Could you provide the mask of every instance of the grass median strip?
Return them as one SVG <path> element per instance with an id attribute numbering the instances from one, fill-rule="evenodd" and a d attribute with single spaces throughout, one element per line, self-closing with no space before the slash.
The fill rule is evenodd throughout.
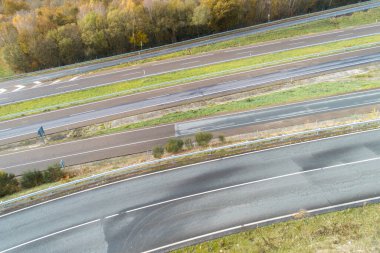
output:
<path id="1" fill-rule="evenodd" d="M 359 44 L 361 48 L 370 47 L 379 43 L 380 35 L 376 35 L 366 37 L 331 43 L 286 51 L 253 57 L 207 66 L 149 77 L 103 86 L 46 97 L 17 103 L 6 105 L 0 107 L 0 119 L 4 120 L 51 110 L 87 103 L 93 101 L 98 101 L 106 98 L 119 96 L 154 89 L 158 87 L 165 87 L 172 86 L 183 83 L 191 77 L 191 81 L 204 79 L 211 76 L 222 76 L 228 73 L 236 73 L 244 70 L 257 68 L 266 64 L 269 65 L 279 63 L 291 62 L 296 60 L 312 58 L 322 55 L 327 55 L 342 51 L 357 49 Z"/>
<path id="2" fill-rule="evenodd" d="M 276 224 L 224 237 L 214 240 L 174 251 L 172 253 L 200 253 L 223 252 L 227 253 L 238 252 L 331 252 L 380 252 L 380 241 L 379 237 L 380 229 L 380 204 L 374 204 L 356 208 L 349 209 L 342 211 L 320 215 L 313 217 L 306 218 Z"/>
<path id="3" fill-rule="evenodd" d="M 154 119 L 142 121 L 124 126 L 102 130 L 91 134 L 91 136 L 120 132 L 133 129 L 156 126 L 164 124 L 174 123 L 188 120 L 192 120 L 221 114 L 239 112 L 280 105 L 291 103 L 299 102 L 326 97 L 371 89 L 380 88 L 380 71 L 377 70 L 370 73 L 358 75 L 348 80 L 344 80 L 332 82 L 324 82 L 301 86 L 278 91 L 271 92 L 266 94 L 254 96 L 245 99 L 219 104 L 210 105 L 193 110 L 170 113 Z"/>

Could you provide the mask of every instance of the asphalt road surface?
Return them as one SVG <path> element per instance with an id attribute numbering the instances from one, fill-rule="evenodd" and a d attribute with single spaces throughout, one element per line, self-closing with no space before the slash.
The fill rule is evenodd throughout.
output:
<path id="1" fill-rule="evenodd" d="M 202 81 L 189 85 L 176 87 L 177 89 L 172 88 L 170 92 L 166 90 L 161 90 L 162 94 L 152 93 L 148 93 L 138 94 L 138 100 L 134 102 L 125 103 L 111 107 L 109 101 L 106 101 L 106 107 L 99 109 L 92 108 L 82 112 L 76 110 L 71 114 L 67 115 L 67 110 L 58 111 L 45 114 L 17 119 L 0 123 L 0 139 L 4 144 L 17 140 L 22 140 L 26 138 L 34 137 L 38 128 L 43 125 L 47 133 L 55 132 L 123 117 L 129 113 L 153 108 L 157 109 L 163 106 L 167 106 L 182 102 L 187 102 L 208 97 L 217 96 L 227 93 L 231 93 L 240 91 L 258 86 L 271 84 L 282 81 L 313 76 L 348 68 L 356 67 L 360 65 L 379 62 L 380 58 L 379 48 L 374 48 L 348 53 L 321 59 L 314 59 L 307 62 L 295 63 L 284 66 L 284 70 L 273 73 L 250 77 L 249 73 L 240 73 L 240 78 L 245 77 L 244 79 L 234 79 L 230 81 L 223 76 L 224 82 L 219 81 L 213 84 L 213 80 Z M 294 67 L 294 66 L 304 65 L 304 67 Z M 85 108 L 87 108 L 92 105 L 86 105 Z"/>
<path id="2" fill-rule="evenodd" d="M 251 46 L 229 49 L 195 56 L 156 62 L 123 69 L 115 71 L 86 76 L 75 76 L 65 81 L 57 80 L 48 82 L 22 83 L 6 85 L 7 84 L 0 84 L 0 105 L 12 103 L 42 97 L 99 86 L 156 75 L 208 65 L 271 53 L 312 46 L 330 42 L 351 39 L 380 33 L 380 23 L 372 25 L 335 31 L 326 33 L 306 36 L 283 40 Z"/>
<path id="3" fill-rule="evenodd" d="M 202 119 L 194 121 L 184 122 L 125 132 L 70 142 L 0 155 L 0 168 L 4 171 L 18 175 L 22 175 L 22 172 L 35 169 L 44 170 L 50 165 L 64 160 L 67 166 L 81 164 L 116 157 L 149 151 L 155 146 L 164 145 L 168 139 L 175 136 L 183 138 L 201 131 L 215 132 L 236 129 L 240 129 L 243 127 L 272 122 L 335 111 L 361 107 L 377 104 L 380 104 L 380 90 L 371 90 L 369 91 L 356 93 L 317 100 L 280 106 L 271 108 Z"/>
<path id="4" fill-rule="evenodd" d="M 181 43 L 177 43 L 177 46 L 169 45 L 169 48 L 164 48 L 160 50 L 152 52 L 148 50 L 140 55 L 127 57 L 120 59 L 103 62 L 70 69 L 53 71 L 52 73 L 38 74 L 33 76 L 25 77 L 0 83 L 1 92 L 14 91 L 20 91 L 25 88 L 31 86 L 37 87 L 41 85 L 46 81 L 72 75 L 83 74 L 83 73 L 107 67 L 114 66 L 124 63 L 158 56 L 183 50 L 228 40 L 235 38 L 264 32 L 292 26 L 333 17 L 350 14 L 352 13 L 379 7 L 380 3 L 379 1 L 371 1 L 364 5 L 350 8 L 346 8 L 342 10 L 332 10 L 309 17 L 296 17 L 295 20 L 275 22 L 271 25 L 255 29 L 244 29 L 239 32 L 231 34 L 227 33 L 223 36 L 216 37 L 212 36 L 207 39 L 203 38 L 199 42 L 197 39 Z"/>
<path id="5" fill-rule="evenodd" d="M 243 225 L 247 226 L 258 224 L 264 220 L 293 214 L 301 209 L 310 210 L 320 209 L 329 210 L 353 201 L 367 202 L 380 197 L 380 185 L 378 181 L 380 174 L 380 130 L 373 131 L 300 144 L 203 163 L 127 180 L 62 198 L 0 217 L 0 252 L 93 252 L 111 253 L 128 252 L 164 251 L 171 247 L 179 247 L 184 240 L 191 242 L 197 237 L 205 239 L 207 234 L 222 235 L 224 231 L 236 231 Z"/>

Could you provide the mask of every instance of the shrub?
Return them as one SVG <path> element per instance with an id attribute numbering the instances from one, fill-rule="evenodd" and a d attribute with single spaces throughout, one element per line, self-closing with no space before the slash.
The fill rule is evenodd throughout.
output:
<path id="1" fill-rule="evenodd" d="M 23 188 L 31 188 L 40 185 L 44 183 L 44 176 L 42 172 L 40 171 L 29 171 L 22 174 L 21 184 Z"/>
<path id="2" fill-rule="evenodd" d="M 64 173 L 61 169 L 61 166 L 58 164 L 53 164 L 55 165 L 50 165 L 47 170 L 43 173 L 43 179 L 44 183 L 56 182 L 60 180 L 64 177 Z"/>
<path id="3" fill-rule="evenodd" d="M 162 157 L 164 154 L 164 148 L 160 146 L 157 146 L 153 148 L 153 154 L 154 158 L 158 158 L 156 159 L 162 158 Z"/>
<path id="4" fill-rule="evenodd" d="M 4 196 L 12 194 L 20 190 L 19 185 L 19 183 L 15 177 L 15 175 L 14 174 L 10 174 L 3 172 L 0 171 L 0 197 L 4 197 Z"/>
<path id="5" fill-rule="evenodd" d="M 198 145 L 201 146 L 205 147 L 206 146 L 209 144 L 213 137 L 213 135 L 211 133 L 207 132 L 200 132 L 195 135 L 195 139 Z"/>
<path id="6" fill-rule="evenodd" d="M 193 142 L 191 138 L 189 138 L 185 140 L 185 145 L 188 150 L 191 150 L 194 146 Z"/>
<path id="7" fill-rule="evenodd" d="M 219 135 L 218 137 L 220 142 L 223 143 L 225 142 L 225 136 L 223 135 Z"/>
<path id="8" fill-rule="evenodd" d="M 182 150 L 184 143 L 181 139 L 177 139 L 173 138 L 168 141 L 165 147 L 166 151 L 170 153 L 177 153 L 181 151 L 183 151 Z"/>

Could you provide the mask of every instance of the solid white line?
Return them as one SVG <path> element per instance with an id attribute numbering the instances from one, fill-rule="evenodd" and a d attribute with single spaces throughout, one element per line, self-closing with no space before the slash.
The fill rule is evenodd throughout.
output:
<path id="1" fill-rule="evenodd" d="M 197 240 L 211 236 L 221 234 L 232 231 L 242 229 L 240 228 L 248 227 L 259 226 L 257 225 L 268 223 L 266 222 L 280 221 L 287 218 L 292 218 L 299 213 L 292 213 L 287 215 L 279 216 L 254 222 L 236 226 L 220 230 L 197 236 L 183 240 L 170 244 L 169 244 L 153 249 L 142 252 L 143 253 L 149 253 L 166 249 L 171 247 L 180 245 L 189 242 Z M 324 207 L 310 210 L 307 210 L 307 213 L 311 214 L 329 210 L 343 207 L 347 206 L 360 204 L 378 200 L 380 200 L 380 196 L 376 197 L 355 201 L 334 205 Z"/>
<path id="2" fill-rule="evenodd" d="M 33 205 L 14 211 L 1 215 L 0 214 L 0 218 L 1 218 L 20 212 L 52 202 L 91 191 L 109 186 L 139 179 L 156 175 L 189 168 L 195 166 L 201 165 L 223 160 L 239 157 L 266 152 L 279 149 L 312 143 L 316 143 L 329 140 L 345 138 L 346 137 L 375 132 L 379 131 L 379 129 L 374 129 L 360 132 L 345 134 L 343 135 L 330 137 L 314 140 L 280 146 L 272 148 L 240 154 L 227 157 L 210 160 L 182 166 L 170 169 L 145 174 L 129 178 L 114 182 L 98 186 L 84 190 L 73 193 L 60 197 L 43 202 Z"/>
<path id="3" fill-rule="evenodd" d="M 54 160 L 59 158 L 60 159 L 69 157 L 82 155 L 96 152 L 108 150 L 116 148 L 125 147 L 129 146 L 143 143 L 147 143 L 155 141 L 164 140 L 175 136 L 167 136 L 169 137 L 165 137 L 154 139 L 143 141 L 113 146 L 109 146 L 109 147 L 86 151 L 78 153 L 65 155 L 47 159 L 21 164 L 14 165 L 6 167 L 2 167 L 1 169 L 10 169 L 16 167 L 34 164 L 49 161 Z"/>
<path id="4" fill-rule="evenodd" d="M 2 251 L 0 253 L 4 253 L 21 247 L 43 239 L 45 239 L 53 236 L 59 234 L 81 227 L 95 223 L 101 220 L 99 219 L 98 219 L 78 225 L 65 229 L 49 234 L 32 240 L 15 246 Z"/>
<path id="5" fill-rule="evenodd" d="M 269 178 L 258 180 L 226 187 L 224 187 L 212 190 L 176 198 L 170 200 L 164 201 L 134 209 L 126 211 L 125 213 L 130 213 L 149 208 L 156 206 L 174 202 L 195 197 L 218 192 L 231 189 L 243 187 L 249 185 L 275 180 L 283 178 L 290 177 L 297 175 L 307 174 L 324 170 L 332 169 L 351 165 L 358 164 L 366 162 L 380 160 L 380 156 L 375 158 L 369 159 L 343 164 L 341 164 L 325 167 L 319 168 L 307 171 L 303 171 L 287 174 Z M 0 252 L 1 253 L 9 251 L 26 245 L 61 233 L 67 231 L 80 227 L 99 221 L 101 220 L 99 219 L 72 227 L 44 236 L 38 238 L 21 244 L 5 250 L 5 251 Z M 107 219 L 120 215 L 118 214 L 115 214 L 105 217 Z M 252 224 L 246 224 L 242 226 L 249 226 Z"/>
<path id="6" fill-rule="evenodd" d="M 6 129 L 0 130 L 0 132 L 11 130 L 11 128 Z"/>
<path id="7" fill-rule="evenodd" d="M 305 43 L 304 41 L 299 41 L 301 42 L 295 42 L 288 45 L 297 45 Z"/>
<path id="8" fill-rule="evenodd" d="M 363 163 L 380 160 L 380 157 L 373 158 L 352 162 L 323 167 L 306 171 L 303 171 L 292 173 L 282 175 L 258 180 L 248 182 L 234 185 L 220 188 L 189 195 L 168 200 L 152 204 L 137 208 L 126 211 L 125 213 L 130 213 L 149 208 L 169 203 L 200 196 L 223 191 L 242 187 L 259 183 L 290 177 L 300 175 L 323 171 L 343 167 Z"/>

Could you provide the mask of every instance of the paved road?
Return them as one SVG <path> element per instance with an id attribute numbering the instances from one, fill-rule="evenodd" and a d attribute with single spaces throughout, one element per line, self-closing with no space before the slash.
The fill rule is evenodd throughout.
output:
<path id="1" fill-rule="evenodd" d="M 140 55 L 131 54 L 130 57 L 99 63 L 89 65 L 70 69 L 54 71 L 50 73 L 40 74 L 36 75 L 3 82 L 0 84 L 0 88 L 7 90 L 5 91 L 16 90 L 21 90 L 29 85 L 37 86 L 41 85 L 44 81 L 64 77 L 66 76 L 80 74 L 91 71 L 120 64 L 167 54 L 195 47 L 228 40 L 235 38 L 264 32 L 306 23 L 314 21 L 338 16 L 379 7 L 380 3 L 379 1 L 371 1 L 363 5 L 350 8 L 344 7 L 340 9 L 317 13 L 313 16 L 309 17 L 296 17 L 287 21 L 274 22 L 268 26 L 265 25 L 247 29 L 241 29 L 240 32 L 230 33 L 226 33 L 222 36 L 217 36 L 213 35 L 208 37 L 177 43 L 177 46 L 169 45 L 168 47 L 164 47 L 160 50 L 151 52 L 147 50 Z"/>
<path id="2" fill-rule="evenodd" d="M 260 55 L 311 46 L 336 41 L 351 39 L 380 33 L 380 24 L 371 25 L 335 31 L 326 33 L 299 37 L 286 40 L 280 40 L 253 46 L 241 47 L 204 54 L 191 57 L 183 57 L 178 59 L 162 61 L 127 68 L 111 72 L 85 76 L 75 76 L 65 81 L 58 80 L 46 82 L 39 81 L 28 83 L 22 82 L 6 84 L 0 84 L 0 105 L 23 101 L 30 99 L 64 93 L 76 90 L 86 89 L 91 87 L 102 86 L 114 83 L 150 76 L 213 64 Z"/>
<path id="3" fill-rule="evenodd" d="M 219 160 L 137 178 L 69 196 L 5 216 L 0 216 L 0 252 L 103 252 L 142 252 L 159 248 L 164 251 L 168 245 L 213 232 L 294 213 L 301 209 L 312 210 L 380 196 L 380 185 L 378 181 L 380 174 L 380 130 L 301 144 Z"/>
<path id="4" fill-rule="evenodd" d="M 371 105 L 380 104 L 380 90 L 371 90 L 371 91 L 356 93 L 317 100 L 246 112 L 217 117 L 213 117 L 194 121 L 184 122 L 114 134 L 49 146 L 18 152 L 0 155 L 0 168 L 5 171 L 19 175 L 24 171 L 36 169 L 43 170 L 52 164 L 57 163 L 62 159 L 65 161 L 66 165 L 76 165 L 120 156 L 134 154 L 149 151 L 155 146 L 164 145 L 168 139 L 175 136 L 180 137 L 184 137 L 192 135 L 200 131 L 207 131 L 211 132 L 222 131 L 226 134 L 230 131 L 244 131 L 243 127 L 256 125 L 290 119 L 330 112 L 362 107 Z"/>
<path id="5" fill-rule="evenodd" d="M 286 80 L 309 77 L 329 72 L 333 72 L 342 69 L 356 67 L 360 65 L 378 62 L 380 59 L 379 47 L 368 49 L 335 56 L 331 56 L 321 59 L 314 59 L 310 61 L 294 63 L 289 65 L 282 66 L 283 70 L 276 72 L 251 77 L 249 73 L 239 73 L 240 78 L 232 77 L 228 78 L 235 78 L 229 82 L 225 76 L 223 82 L 212 80 L 201 81 L 190 85 L 175 87 L 178 89 L 161 90 L 161 95 L 157 92 L 140 94 L 136 95 L 137 100 L 112 106 L 107 100 L 104 108 L 97 109 L 92 108 L 83 112 L 76 110 L 70 114 L 66 114 L 71 110 L 63 110 L 58 112 L 54 112 L 0 123 L 0 139 L 3 143 L 7 143 L 17 140 L 22 140 L 26 138 L 34 137 L 38 128 L 43 125 L 48 133 L 55 132 L 123 117 L 133 112 L 137 112 L 154 108 L 156 109 L 175 104 L 187 102 L 240 91 L 262 85 L 267 85 Z M 89 108 L 90 104 L 83 107 Z"/>

